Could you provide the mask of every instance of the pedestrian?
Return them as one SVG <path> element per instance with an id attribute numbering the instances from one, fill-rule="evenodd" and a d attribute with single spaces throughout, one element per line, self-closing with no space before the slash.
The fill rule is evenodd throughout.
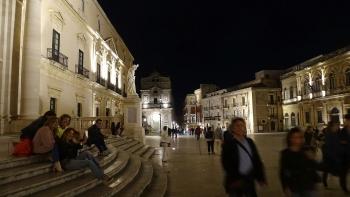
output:
<path id="1" fill-rule="evenodd" d="M 350 114 L 346 114 L 344 117 L 344 127 L 341 129 L 340 134 L 340 168 L 339 179 L 340 185 L 345 194 L 350 194 L 349 190 L 347 188 L 347 177 L 350 161 L 349 163 L 350 157 Z"/>
<path id="2" fill-rule="evenodd" d="M 221 148 L 223 137 L 223 136 L 222 130 L 219 124 L 215 131 L 214 140 L 214 149 L 216 153 L 221 154 Z"/>
<path id="3" fill-rule="evenodd" d="M 280 170 L 279 175 L 283 190 L 284 194 L 287 196 L 314 197 L 316 197 L 316 183 L 320 182 L 321 178 L 316 171 L 318 165 L 314 158 L 314 153 L 309 146 L 304 146 L 304 140 L 303 131 L 299 128 L 295 127 L 290 130 L 287 135 L 286 140 L 287 144 L 287 148 L 281 151 L 280 162 Z"/>
<path id="4" fill-rule="evenodd" d="M 105 136 L 101 133 L 102 124 L 102 120 L 101 119 L 97 119 L 95 122 L 95 124 L 88 128 L 88 138 L 87 143 L 89 146 L 93 144 L 99 149 L 99 154 L 105 156 L 111 153 L 110 152 L 108 149 L 104 141 Z"/>
<path id="5" fill-rule="evenodd" d="M 201 130 L 199 126 L 197 126 L 195 130 L 195 135 L 197 140 L 201 139 L 200 138 Z"/>
<path id="6" fill-rule="evenodd" d="M 214 149 L 214 133 L 211 127 L 209 127 L 206 132 L 205 135 L 205 136 L 207 143 L 208 153 L 210 156 L 210 153 L 215 154 Z"/>
<path id="7" fill-rule="evenodd" d="M 322 147 L 322 157 L 323 155 L 322 162 L 323 174 L 322 179 L 324 187 L 328 187 L 327 178 L 328 180 L 328 174 L 330 173 L 335 176 L 339 176 L 339 171 L 341 164 L 341 154 L 340 152 L 341 150 L 339 134 L 340 129 L 339 127 L 339 123 L 332 121 L 330 121 L 327 126 L 324 133 L 325 137 L 324 136 L 325 141 L 323 146 Z"/>
<path id="8" fill-rule="evenodd" d="M 167 162 L 168 158 L 168 147 L 170 147 L 170 139 L 167 133 L 167 126 L 164 126 L 162 132 L 161 131 L 161 136 L 160 145 L 163 149 L 162 162 Z"/>
<path id="9" fill-rule="evenodd" d="M 111 125 L 111 134 L 113 135 L 117 135 L 117 130 L 114 122 L 112 122 Z"/>
<path id="10" fill-rule="evenodd" d="M 238 117 L 231 120 L 231 124 L 225 134 L 221 159 L 222 159 L 222 164 L 225 171 L 225 188 L 230 197 L 244 197 L 242 196 L 256 197 L 257 195 L 255 187 L 255 180 L 262 186 L 266 185 L 267 182 L 263 165 L 257 149 L 253 140 L 246 136 L 246 124 L 243 118 Z"/>

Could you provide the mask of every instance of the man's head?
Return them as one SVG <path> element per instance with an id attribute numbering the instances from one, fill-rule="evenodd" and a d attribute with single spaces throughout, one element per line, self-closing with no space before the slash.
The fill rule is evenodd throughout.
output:
<path id="1" fill-rule="evenodd" d="M 56 113 L 55 112 L 50 110 L 50 111 L 45 112 L 43 116 L 46 118 L 51 117 L 56 117 Z"/>
<path id="2" fill-rule="evenodd" d="M 101 129 L 102 127 L 102 120 L 101 119 L 97 119 L 95 122 L 95 124 L 97 127 L 97 128 Z"/>
<path id="3" fill-rule="evenodd" d="M 235 118 L 234 117 L 231 121 L 231 123 L 229 127 L 229 130 L 235 135 L 242 137 L 246 135 L 246 124 L 244 119 L 239 117 Z"/>

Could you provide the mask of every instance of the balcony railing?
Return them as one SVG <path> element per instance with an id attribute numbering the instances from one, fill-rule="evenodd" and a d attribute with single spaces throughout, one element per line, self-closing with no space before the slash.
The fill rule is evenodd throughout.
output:
<path id="1" fill-rule="evenodd" d="M 68 57 L 58 51 L 58 50 L 50 48 L 47 48 L 47 57 L 48 59 L 53 60 L 59 63 L 66 69 L 68 69 Z"/>
<path id="2" fill-rule="evenodd" d="M 75 71 L 76 73 L 81 75 L 89 79 L 89 70 L 85 68 L 81 65 L 76 65 L 75 67 Z"/>
<path id="3" fill-rule="evenodd" d="M 121 95 L 122 95 L 122 90 L 120 88 L 116 87 L 115 92 Z"/>
<path id="4" fill-rule="evenodd" d="M 106 86 L 106 80 L 100 77 L 97 77 L 96 80 L 97 83 L 103 86 Z"/>
<path id="5" fill-rule="evenodd" d="M 115 85 L 109 82 L 107 84 L 107 88 L 114 91 L 115 89 Z"/>

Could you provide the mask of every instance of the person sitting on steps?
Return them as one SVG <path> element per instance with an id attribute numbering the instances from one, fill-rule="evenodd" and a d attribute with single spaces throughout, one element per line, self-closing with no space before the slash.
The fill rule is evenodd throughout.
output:
<path id="1" fill-rule="evenodd" d="M 110 152 L 109 150 L 108 150 L 104 141 L 105 136 L 101 133 L 102 124 L 102 120 L 100 119 L 98 119 L 94 122 L 96 123 L 89 128 L 88 129 L 88 134 L 87 145 L 89 146 L 93 144 L 99 149 L 100 156 L 101 155 L 105 156 L 111 153 Z"/>

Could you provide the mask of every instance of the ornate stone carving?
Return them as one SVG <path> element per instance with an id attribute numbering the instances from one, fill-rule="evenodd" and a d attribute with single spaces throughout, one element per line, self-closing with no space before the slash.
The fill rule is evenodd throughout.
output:
<path id="1" fill-rule="evenodd" d="M 138 65 L 134 65 L 132 66 L 128 69 L 127 80 L 127 94 L 130 95 L 137 95 L 136 91 L 135 82 L 135 71 L 138 67 Z"/>

